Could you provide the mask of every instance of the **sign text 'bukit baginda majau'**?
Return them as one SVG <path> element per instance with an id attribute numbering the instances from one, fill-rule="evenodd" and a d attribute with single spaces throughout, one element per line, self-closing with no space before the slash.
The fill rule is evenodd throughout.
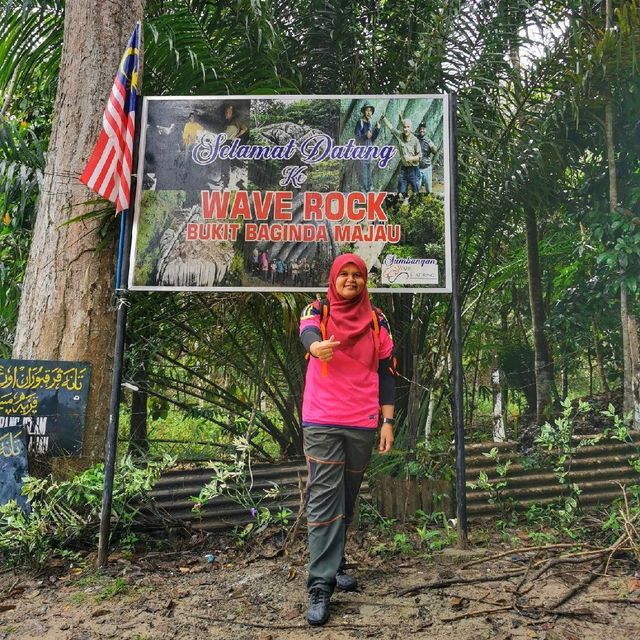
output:
<path id="1" fill-rule="evenodd" d="M 129 286 L 133 289 L 214 290 L 319 290 L 326 287 L 330 263 L 341 252 L 355 252 L 363 257 L 369 268 L 368 279 L 371 290 L 450 291 L 450 247 L 448 171 L 447 96 L 341 97 L 281 97 L 273 98 L 147 98 L 144 104 L 136 214 Z"/>
<path id="2" fill-rule="evenodd" d="M 349 193 L 331 192 L 326 194 L 305 191 L 302 208 L 302 222 L 293 224 L 293 191 L 257 192 L 201 191 L 201 210 L 204 223 L 188 223 L 187 228 L 187 240 L 225 240 L 236 241 L 244 231 L 244 242 L 330 242 L 327 227 L 316 223 L 324 220 L 334 222 L 333 231 L 336 242 L 342 243 L 359 242 L 387 242 L 395 244 L 400 241 L 400 225 L 372 225 L 364 228 L 352 222 L 370 222 L 387 223 L 388 219 L 382 205 L 388 193 Z M 222 223 L 218 220 L 231 220 L 236 221 Z"/>

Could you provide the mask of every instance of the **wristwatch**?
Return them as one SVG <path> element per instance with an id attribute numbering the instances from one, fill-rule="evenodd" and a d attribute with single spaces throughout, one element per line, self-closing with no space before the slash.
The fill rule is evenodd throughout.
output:
<path id="1" fill-rule="evenodd" d="M 393 418 L 384 417 L 386 418 L 383 418 L 382 424 L 389 424 L 394 427 L 395 421 Z"/>

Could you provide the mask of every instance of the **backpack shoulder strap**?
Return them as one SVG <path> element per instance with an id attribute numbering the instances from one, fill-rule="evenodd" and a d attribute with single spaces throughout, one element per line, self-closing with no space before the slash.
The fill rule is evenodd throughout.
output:
<path id="1" fill-rule="evenodd" d="M 329 316 L 330 306 L 328 300 L 324 298 L 320 300 L 319 309 L 320 307 L 320 328 L 322 340 L 327 340 L 327 323 Z M 328 367 L 327 362 L 322 362 L 322 376 L 325 377 L 327 376 Z"/>
<path id="2" fill-rule="evenodd" d="M 320 302 L 319 306 L 320 314 L 320 328 L 322 339 L 325 340 L 327 339 L 327 323 L 329 316 L 330 309 L 330 305 L 328 300 L 323 298 Z"/>
<path id="3" fill-rule="evenodd" d="M 375 336 L 378 337 L 380 333 L 380 324 L 379 315 L 382 313 L 379 307 L 373 307 L 372 310 L 372 323 L 371 321 L 373 331 Z"/>

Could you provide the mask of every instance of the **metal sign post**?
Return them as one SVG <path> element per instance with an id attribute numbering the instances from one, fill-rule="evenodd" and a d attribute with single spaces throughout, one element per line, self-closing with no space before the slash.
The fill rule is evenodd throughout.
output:
<path id="1" fill-rule="evenodd" d="M 463 392 L 462 343 L 460 293 L 459 288 L 459 261 L 456 164 L 457 149 L 455 116 L 456 108 L 456 94 L 451 94 L 449 104 L 449 119 L 451 151 L 449 155 L 450 170 L 449 174 L 450 202 L 450 213 L 452 240 L 452 250 L 451 257 L 452 271 L 453 363 L 454 390 L 452 402 L 456 450 L 456 519 L 459 545 L 463 547 L 467 544 L 466 475 L 465 468 Z"/>
<path id="2" fill-rule="evenodd" d="M 110 532 L 110 524 L 116 456 L 119 419 L 120 392 L 124 351 L 124 343 L 128 303 L 126 290 L 122 289 L 119 282 L 116 294 L 117 313 L 116 322 L 116 335 L 111 390 L 109 421 L 105 449 L 105 474 L 99 534 L 97 567 L 104 567 L 107 561 Z M 124 211 L 121 215 L 126 216 L 121 231 L 123 235 L 124 245 L 128 245 L 131 234 L 131 212 Z M 118 277 L 119 281 L 122 273 L 126 274 L 127 253 L 122 258 L 122 270 Z"/>

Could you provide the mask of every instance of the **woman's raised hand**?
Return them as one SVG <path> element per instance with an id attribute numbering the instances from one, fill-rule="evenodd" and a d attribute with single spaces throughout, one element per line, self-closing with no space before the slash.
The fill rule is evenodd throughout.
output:
<path id="1" fill-rule="evenodd" d="M 309 349 L 311 355 L 317 358 L 323 362 L 327 362 L 331 360 L 333 356 L 333 352 L 334 348 L 341 344 L 340 342 L 335 340 L 333 335 L 327 340 L 319 341 L 312 343 Z"/>

